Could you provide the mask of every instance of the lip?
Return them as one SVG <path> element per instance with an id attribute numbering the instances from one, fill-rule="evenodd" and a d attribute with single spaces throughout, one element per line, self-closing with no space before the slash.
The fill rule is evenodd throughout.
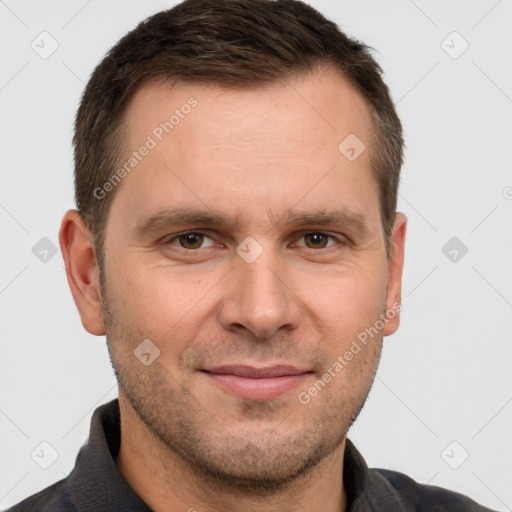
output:
<path id="1" fill-rule="evenodd" d="M 243 365 L 227 365 L 201 370 L 203 374 L 215 385 L 231 394 L 247 400 L 267 401 L 276 399 L 299 386 L 313 372 L 286 365 L 278 365 L 270 367 L 260 368 Z"/>

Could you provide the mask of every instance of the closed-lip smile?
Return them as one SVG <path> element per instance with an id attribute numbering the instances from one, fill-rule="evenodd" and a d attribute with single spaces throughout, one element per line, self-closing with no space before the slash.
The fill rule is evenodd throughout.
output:
<path id="1" fill-rule="evenodd" d="M 212 383 L 231 394 L 247 400 L 267 401 L 275 399 L 294 389 L 310 375 L 312 371 L 288 365 L 278 365 L 263 367 L 258 367 L 246 365 L 224 365 L 200 370 Z"/>

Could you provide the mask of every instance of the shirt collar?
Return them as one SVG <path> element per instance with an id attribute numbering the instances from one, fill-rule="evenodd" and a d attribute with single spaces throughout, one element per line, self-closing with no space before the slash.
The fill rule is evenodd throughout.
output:
<path id="1" fill-rule="evenodd" d="M 345 447 L 344 460 L 344 483 L 347 495 L 347 512 L 366 512 L 376 510 L 399 512 L 405 512 L 408 510 L 404 504 L 398 492 L 378 471 L 369 469 L 363 457 L 351 441 L 347 438 Z"/>
<path id="2" fill-rule="evenodd" d="M 141 500 L 124 479 L 117 467 L 115 460 L 119 452 L 121 435 L 120 424 L 120 413 L 117 399 L 96 409 L 92 417 L 89 440 L 82 448 L 77 457 L 75 468 L 69 478 L 69 492 L 76 507 L 80 512 L 115 511 L 122 510 L 128 512 L 151 512 L 150 508 Z"/>

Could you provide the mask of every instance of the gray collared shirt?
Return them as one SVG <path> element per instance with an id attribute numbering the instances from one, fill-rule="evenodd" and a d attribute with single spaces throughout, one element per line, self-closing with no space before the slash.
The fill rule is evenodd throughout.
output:
<path id="1" fill-rule="evenodd" d="M 115 460 L 120 449 L 120 415 L 118 401 L 115 400 L 96 409 L 91 420 L 90 437 L 77 456 L 75 467 L 69 476 L 23 501 L 6 512 L 142 512 L 151 512 L 150 508 L 142 501 L 126 482 L 117 468 Z M 361 455 L 347 438 L 344 460 L 344 482 L 347 493 L 347 512 L 367 512 L 371 511 L 388 512 L 493 512 L 464 496 L 438 487 L 419 484 L 405 475 L 397 472 L 380 469 L 369 469 Z"/>

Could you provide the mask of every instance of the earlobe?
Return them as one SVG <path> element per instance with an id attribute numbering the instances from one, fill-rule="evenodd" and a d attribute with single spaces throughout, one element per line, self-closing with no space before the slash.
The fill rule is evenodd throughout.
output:
<path id="1" fill-rule="evenodd" d="M 403 270 L 407 219 L 405 214 L 398 212 L 395 219 L 390 244 L 391 253 L 388 264 L 388 280 L 386 300 L 386 316 L 388 320 L 385 325 L 383 332 L 384 336 L 392 335 L 398 329 L 400 321 L 402 277 Z"/>
<path id="2" fill-rule="evenodd" d="M 67 278 L 73 298 L 79 312 L 83 326 L 90 333 L 96 335 L 105 335 L 101 306 L 101 293 L 99 283 L 99 274 L 90 230 L 77 210 L 68 210 L 63 217 L 59 233 L 59 242 L 64 261 Z"/>

